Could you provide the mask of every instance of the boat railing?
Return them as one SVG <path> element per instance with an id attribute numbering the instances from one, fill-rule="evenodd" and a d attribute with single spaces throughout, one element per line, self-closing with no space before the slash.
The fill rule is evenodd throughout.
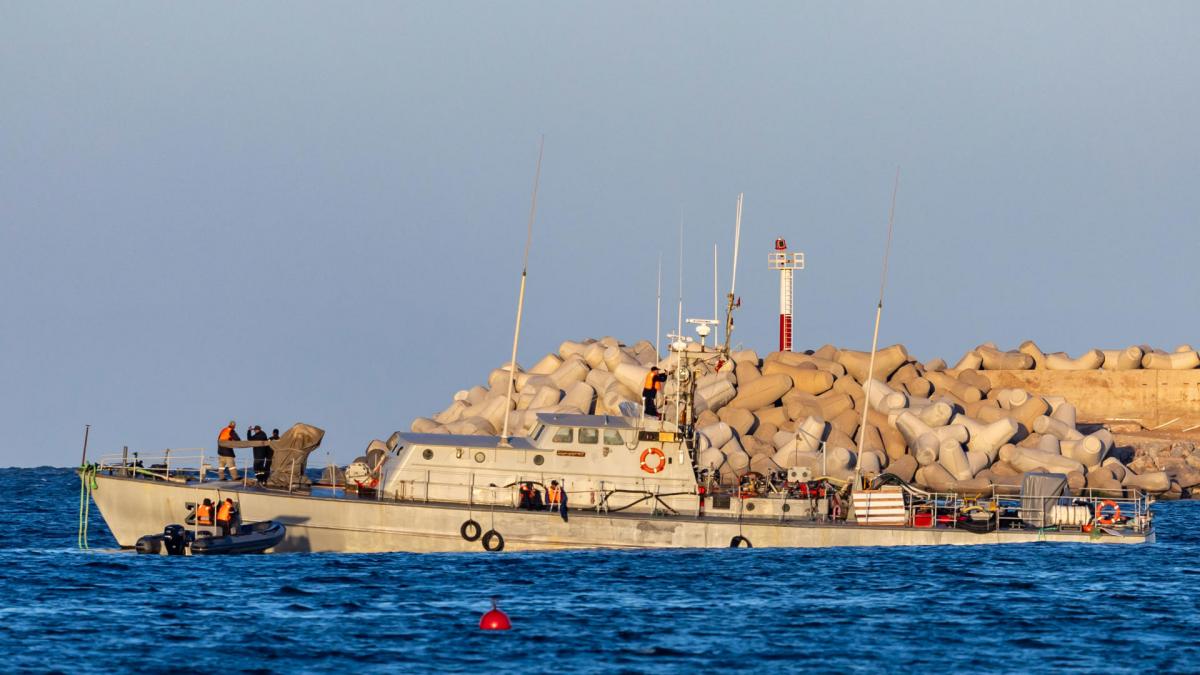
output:
<path id="1" fill-rule="evenodd" d="M 1106 527 L 1141 533 L 1148 532 L 1152 527 L 1152 497 L 1139 490 L 1128 491 L 1116 497 L 1109 491 L 1084 488 L 1068 494 L 1040 495 L 1000 493 L 993 488 L 991 492 L 973 495 L 932 492 L 920 494 L 905 494 L 905 527 L 969 529 L 985 526 L 987 531 L 998 530 L 1030 529 L 1090 532 Z M 869 520 L 862 525 L 873 525 Z"/>
<path id="2" fill-rule="evenodd" d="M 101 456 L 95 465 L 99 473 L 138 478 L 146 478 L 180 483 L 196 481 L 203 482 L 210 480 L 210 472 L 215 476 L 218 468 L 218 456 L 203 448 L 175 448 L 145 452 L 129 452 L 127 448 L 118 454 L 114 453 Z M 254 477 L 252 460 L 243 457 L 237 468 L 240 482 L 247 485 Z"/>

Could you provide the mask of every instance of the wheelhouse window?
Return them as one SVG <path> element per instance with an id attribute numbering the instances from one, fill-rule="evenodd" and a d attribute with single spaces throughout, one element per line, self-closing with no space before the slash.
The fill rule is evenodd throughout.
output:
<path id="1" fill-rule="evenodd" d="M 570 427 L 564 427 L 557 430 L 552 438 L 553 442 L 558 443 L 570 443 L 573 441 L 574 429 Z"/>
<path id="2" fill-rule="evenodd" d="M 609 445 L 620 445 L 624 443 L 624 439 L 619 431 L 611 429 L 606 429 L 604 432 L 604 444 Z"/>
<path id="3" fill-rule="evenodd" d="M 580 443 L 587 444 L 594 444 L 598 443 L 599 437 L 599 430 L 592 428 L 580 428 L 578 438 Z"/>
<path id="4" fill-rule="evenodd" d="M 545 429 L 545 425 L 539 423 L 534 428 L 530 435 L 531 440 L 535 441 L 539 439 Z"/>

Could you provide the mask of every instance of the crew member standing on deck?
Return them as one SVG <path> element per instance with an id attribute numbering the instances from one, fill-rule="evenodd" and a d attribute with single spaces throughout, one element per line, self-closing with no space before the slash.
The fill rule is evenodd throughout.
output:
<path id="1" fill-rule="evenodd" d="M 236 457 L 233 448 L 221 445 L 222 441 L 240 441 L 241 439 L 236 430 L 236 421 L 231 421 L 226 427 L 221 430 L 218 439 L 218 455 L 217 480 L 221 480 L 224 474 L 224 470 L 227 466 L 232 480 L 238 480 L 239 476 L 236 466 Z"/>
<path id="2" fill-rule="evenodd" d="M 657 366 L 651 368 L 645 379 L 642 393 L 644 401 L 644 409 L 647 416 L 654 417 L 658 417 L 656 402 L 657 397 L 662 388 L 662 383 L 666 381 L 666 374 L 661 372 Z"/>
<path id="3" fill-rule="evenodd" d="M 253 447 L 254 467 L 257 481 L 261 484 L 265 483 L 269 474 L 271 459 L 273 452 L 272 448 L 268 445 Z M 270 441 L 267 435 L 260 426 L 255 426 L 252 431 L 248 434 L 247 440 L 258 441 Z"/>

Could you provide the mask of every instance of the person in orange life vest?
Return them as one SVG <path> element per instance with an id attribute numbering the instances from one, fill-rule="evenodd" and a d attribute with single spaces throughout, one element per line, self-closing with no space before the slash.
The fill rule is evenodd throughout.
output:
<path id="1" fill-rule="evenodd" d="M 214 505 L 210 498 L 205 498 L 202 504 L 197 507 L 196 512 L 196 524 L 200 526 L 212 526 L 214 523 Z"/>
<path id="2" fill-rule="evenodd" d="M 228 536 L 230 533 L 237 515 L 235 506 L 231 498 L 226 498 L 217 509 L 216 520 L 217 526 L 222 530 L 222 536 Z"/>
<path id="3" fill-rule="evenodd" d="M 547 503 L 550 510 L 559 512 L 563 520 L 567 522 L 567 494 L 564 488 L 560 486 L 557 480 L 553 480 L 547 490 Z"/>
<path id="4" fill-rule="evenodd" d="M 656 366 L 651 368 L 645 379 L 642 394 L 644 401 L 645 415 L 653 417 L 657 417 L 658 413 L 656 405 L 656 401 L 658 394 L 662 388 L 662 383 L 666 381 L 667 377 L 665 373 L 661 372 Z"/>
<path id="5" fill-rule="evenodd" d="M 239 476 L 236 466 L 236 457 L 233 448 L 221 445 L 222 441 L 241 441 L 240 437 L 237 433 L 236 428 L 236 421 L 231 421 L 226 427 L 221 430 L 218 437 L 218 455 L 217 480 L 222 480 L 225 468 L 229 469 L 230 480 L 238 480 Z"/>

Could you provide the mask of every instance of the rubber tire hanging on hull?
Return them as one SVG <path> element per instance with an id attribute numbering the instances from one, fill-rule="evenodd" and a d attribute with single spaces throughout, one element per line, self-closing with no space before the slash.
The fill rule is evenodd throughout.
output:
<path id="1" fill-rule="evenodd" d="M 729 547 L 732 548 L 740 548 L 744 546 L 746 548 L 753 548 L 752 544 L 745 536 L 737 535 L 731 539 Z"/>
<path id="2" fill-rule="evenodd" d="M 490 530 L 482 535 L 482 546 L 486 551 L 495 552 L 503 551 L 505 543 L 503 536 L 498 532 L 494 530 Z M 494 547 L 492 544 L 494 540 Z"/>
<path id="3" fill-rule="evenodd" d="M 465 541 L 472 542 L 476 541 L 480 538 L 482 531 L 480 524 L 473 520 L 469 519 L 464 522 L 460 528 L 460 534 Z M 468 531 L 472 532 L 470 535 Z"/>

